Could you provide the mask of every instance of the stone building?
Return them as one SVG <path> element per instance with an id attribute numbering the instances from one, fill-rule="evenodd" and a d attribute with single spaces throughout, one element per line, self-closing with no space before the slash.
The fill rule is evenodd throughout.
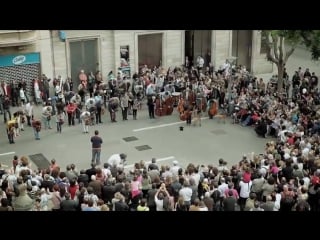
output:
<path id="1" fill-rule="evenodd" d="M 70 77 L 77 83 L 78 72 L 83 69 L 87 72 L 100 70 L 104 79 L 110 71 L 116 72 L 120 67 L 131 74 L 144 65 L 155 66 L 161 65 L 165 68 L 179 66 L 185 63 L 186 56 L 191 61 L 195 62 L 196 58 L 200 55 L 204 58 L 206 62 L 211 61 L 216 69 L 232 56 L 236 58 L 237 64 L 245 65 L 247 69 L 256 74 L 272 72 L 272 64 L 266 61 L 266 56 L 261 39 L 260 31 L 240 30 L 120 30 L 1 30 L 0 35 L 0 79 L 7 81 L 24 79 L 29 82 L 28 87 L 32 86 L 32 79 L 44 73 L 51 79 L 59 75 L 63 78 Z"/>

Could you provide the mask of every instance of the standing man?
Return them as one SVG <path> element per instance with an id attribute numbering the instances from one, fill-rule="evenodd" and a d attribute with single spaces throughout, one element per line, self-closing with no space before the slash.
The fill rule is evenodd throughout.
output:
<path id="1" fill-rule="evenodd" d="M 25 107 L 25 109 L 27 120 L 27 125 L 30 126 L 31 126 L 31 120 L 33 120 L 33 115 L 34 117 L 33 110 L 33 104 L 32 102 L 28 102 Z"/>
<path id="2" fill-rule="evenodd" d="M 3 105 L 4 122 L 5 123 L 9 120 L 11 120 L 10 103 L 10 100 L 8 96 L 6 95 L 4 98 L 2 105 Z"/>
<path id="3" fill-rule="evenodd" d="M 92 163 L 95 163 L 96 165 L 100 165 L 100 159 L 101 149 L 101 145 L 103 142 L 102 138 L 99 135 L 99 131 L 95 129 L 94 136 L 91 137 L 92 149 Z"/>
<path id="4" fill-rule="evenodd" d="M 52 129 L 51 124 L 52 108 L 51 106 L 45 106 L 44 108 L 43 106 L 42 113 L 42 119 L 44 124 L 45 130 L 48 129 Z"/>
<path id="5" fill-rule="evenodd" d="M 96 110 L 96 116 L 95 114 L 96 120 L 96 124 L 103 123 L 101 120 L 101 115 L 103 100 L 99 92 L 96 92 L 94 97 Z"/>
<path id="6" fill-rule="evenodd" d="M 122 110 L 122 114 L 123 120 L 128 120 L 127 117 L 129 102 L 129 97 L 127 92 L 126 91 L 122 97 L 121 95 L 120 101 L 120 105 Z"/>
<path id="7" fill-rule="evenodd" d="M 150 119 L 155 118 L 154 114 L 155 110 L 155 105 L 156 97 L 154 96 L 148 96 L 148 98 L 147 102 L 149 115 Z"/>

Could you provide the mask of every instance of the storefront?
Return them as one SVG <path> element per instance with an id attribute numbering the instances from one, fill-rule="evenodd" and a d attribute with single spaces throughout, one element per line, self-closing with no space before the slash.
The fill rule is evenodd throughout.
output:
<path id="1" fill-rule="evenodd" d="M 1 81 L 5 81 L 8 85 L 12 85 L 14 82 L 17 84 L 23 80 L 26 82 L 26 89 L 28 96 L 34 96 L 33 85 L 33 80 L 40 77 L 41 72 L 40 57 L 40 53 L 36 52 L 32 53 L 27 53 L 23 54 L 11 55 L 0 56 L 0 77 Z"/>

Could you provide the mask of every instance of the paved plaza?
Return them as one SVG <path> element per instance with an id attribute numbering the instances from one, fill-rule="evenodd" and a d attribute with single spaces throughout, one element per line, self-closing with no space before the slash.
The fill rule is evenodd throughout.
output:
<path id="1" fill-rule="evenodd" d="M 262 153 L 266 142 L 274 139 L 264 139 L 256 137 L 252 127 L 244 127 L 232 124 L 230 118 L 225 123 L 220 123 L 215 119 L 208 119 L 205 114 L 201 127 L 195 126 L 186 126 L 185 122 L 180 121 L 176 110 L 169 116 L 158 117 L 154 119 L 149 119 L 145 103 L 142 110 L 138 111 L 138 120 L 133 120 L 131 115 L 128 121 L 122 121 L 121 113 L 118 112 L 117 123 L 111 123 L 108 112 L 102 118 L 103 124 L 91 127 L 89 134 L 83 134 L 81 125 L 71 126 L 64 124 L 61 135 L 56 132 L 55 123 L 52 119 L 53 130 L 41 130 L 41 141 L 35 141 L 33 133 L 33 129 L 27 126 L 20 136 L 16 139 L 15 144 L 9 144 L 1 114 L 0 133 L 0 162 L 5 165 L 11 166 L 11 161 L 14 154 L 19 156 L 26 155 L 43 154 L 49 161 L 54 157 L 63 170 L 70 163 L 75 163 L 78 169 L 85 169 L 90 166 L 91 158 L 91 146 L 90 139 L 95 129 L 99 130 L 104 142 L 101 157 L 102 163 L 106 162 L 109 156 L 115 153 L 127 153 L 128 167 L 141 160 L 150 161 L 153 156 L 162 164 L 172 164 L 173 159 L 179 161 L 181 166 L 185 166 L 190 162 L 198 164 L 218 164 L 219 157 L 225 159 L 229 165 L 237 163 L 241 159 L 243 154 L 247 154 L 251 152 Z M 310 53 L 298 47 L 287 63 L 287 69 L 291 80 L 293 72 L 300 66 L 304 69 L 309 68 L 319 76 L 320 72 L 319 64 L 310 60 Z M 272 74 L 256 75 L 268 81 Z M 42 106 L 35 107 L 36 116 L 40 116 Z M 184 130 L 180 131 L 179 126 L 184 126 Z M 12 108 L 12 113 L 16 110 Z M 273 71 L 276 72 L 276 66 Z"/>
<path id="2" fill-rule="evenodd" d="M 90 138 L 93 134 L 94 130 L 99 130 L 100 134 L 104 141 L 101 156 L 102 164 L 106 161 L 111 154 L 124 152 L 128 155 L 128 168 L 132 164 L 141 160 L 148 161 L 154 156 L 163 164 L 171 164 L 173 160 L 178 160 L 181 165 L 185 167 L 188 163 L 209 164 L 217 164 L 220 157 L 224 158 L 229 164 L 238 162 L 243 154 L 251 152 L 263 152 L 266 139 L 256 138 L 254 130 L 250 127 L 241 127 L 239 124 L 233 125 L 229 119 L 226 123 L 220 122 L 216 119 L 211 120 L 203 116 L 202 126 L 186 126 L 185 122 L 181 122 L 176 111 L 170 116 L 157 117 L 156 119 L 150 119 L 147 115 L 147 108 L 145 104 L 142 109 L 138 114 L 138 120 L 133 120 L 131 115 L 128 121 L 123 121 L 120 115 L 117 123 L 111 123 L 108 115 L 104 115 L 102 120 L 103 124 L 92 126 L 89 134 L 83 134 L 81 125 L 69 126 L 65 123 L 61 134 L 56 132 L 55 123 L 52 130 L 41 130 L 41 141 L 34 140 L 33 128 L 26 126 L 24 132 L 15 140 L 15 144 L 9 144 L 5 134 L 5 128 L 3 122 L 1 125 L 3 136 L 0 141 L 1 150 L 0 161 L 6 165 L 10 165 L 13 154 L 22 155 L 32 155 L 41 153 L 49 160 L 55 158 L 63 170 L 67 164 L 74 163 L 80 169 L 89 167 L 91 159 L 91 147 Z M 36 107 L 37 116 L 39 115 L 41 107 Z M 184 127 L 184 131 L 180 131 L 180 126 Z"/>

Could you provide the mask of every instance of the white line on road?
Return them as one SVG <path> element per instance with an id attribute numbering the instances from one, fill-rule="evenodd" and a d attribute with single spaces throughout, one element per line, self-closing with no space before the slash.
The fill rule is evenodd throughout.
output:
<path id="1" fill-rule="evenodd" d="M 145 127 L 147 128 L 134 129 L 133 132 L 136 132 L 148 130 L 159 128 L 170 126 L 175 125 L 181 124 L 186 122 L 184 121 L 178 121 L 180 122 L 175 122 L 171 123 L 158 125 L 157 126 Z M 201 118 L 201 120 L 209 119 L 207 118 L 209 117 L 205 117 Z"/>
<path id="2" fill-rule="evenodd" d="M 160 162 L 172 159 L 176 159 L 175 158 L 174 156 L 170 156 L 168 157 L 156 159 L 156 162 Z M 130 168 L 134 167 L 134 164 L 132 164 L 124 166 L 124 168 Z M 149 164 L 152 163 L 150 162 L 152 161 L 148 161 L 144 163 Z"/>
<path id="3" fill-rule="evenodd" d="M 6 152 L 8 153 L 4 153 L 0 154 L 0 156 L 11 155 L 16 153 L 14 152 Z"/>

